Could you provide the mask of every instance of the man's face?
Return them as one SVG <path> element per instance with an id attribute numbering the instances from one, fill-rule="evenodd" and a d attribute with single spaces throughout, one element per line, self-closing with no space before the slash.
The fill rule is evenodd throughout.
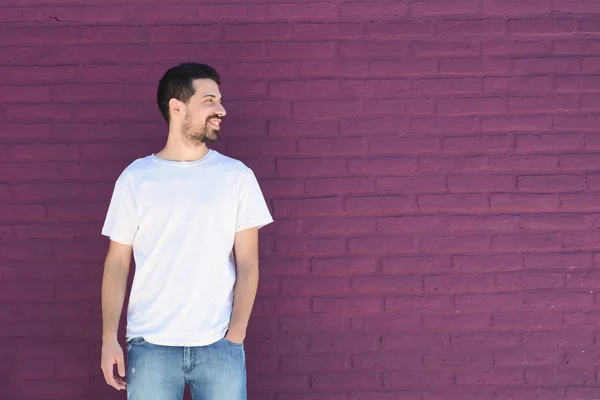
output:
<path id="1" fill-rule="evenodd" d="M 217 83 L 210 79 L 198 79 L 193 82 L 195 93 L 184 107 L 185 111 L 182 126 L 182 132 L 185 137 L 193 143 L 216 142 L 219 138 L 219 133 L 221 118 L 227 114 L 221 103 L 222 97 Z"/>

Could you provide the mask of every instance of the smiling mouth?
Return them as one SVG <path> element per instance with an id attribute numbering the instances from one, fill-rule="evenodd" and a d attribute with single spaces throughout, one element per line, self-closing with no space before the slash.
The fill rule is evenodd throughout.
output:
<path id="1" fill-rule="evenodd" d="M 219 129 L 220 127 L 221 120 L 220 119 L 212 118 L 207 121 L 210 126 L 211 124 L 214 128 Z"/>

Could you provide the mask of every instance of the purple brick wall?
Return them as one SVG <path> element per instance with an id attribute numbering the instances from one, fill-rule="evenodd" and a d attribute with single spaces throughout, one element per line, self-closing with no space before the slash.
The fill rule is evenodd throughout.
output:
<path id="1" fill-rule="evenodd" d="M 100 369 L 100 282 L 107 243 L 99 234 L 114 180 L 125 164 L 162 146 L 166 133 L 154 101 L 155 84 L 166 68 L 184 60 L 207 62 L 221 69 L 228 112 L 219 150 L 246 162 L 257 174 L 277 220 L 261 237 L 262 277 L 247 343 L 251 400 L 582 400 L 600 397 L 600 275 L 598 271 L 600 228 L 600 4 L 597 0 L 556 0 L 228 1 L 4 0 L 0 10 L 0 399 L 124 399 L 103 381 Z"/>

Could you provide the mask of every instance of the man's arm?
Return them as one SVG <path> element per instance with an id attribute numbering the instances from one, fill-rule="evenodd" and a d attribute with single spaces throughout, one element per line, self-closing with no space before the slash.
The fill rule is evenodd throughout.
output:
<path id="1" fill-rule="evenodd" d="M 237 278 L 234 290 L 234 298 L 232 314 L 229 329 L 226 336 L 228 340 L 237 343 L 242 343 L 245 338 L 249 320 L 254 303 L 258 286 L 259 272 L 258 249 L 258 228 L 251 228 L 236 233 L 234 243 L 234 247 L 237 269 Z"/>
<path id="2" fill-rule="evenodd" d="M 119 376 L 125 378 L 124 354 L 117 337 L 119 322 L 125 298 L 128 276 L 131 262 L 132 246 L 121 244 L 111 240 L 108 252 L 105 261 L 102 285 L 102 319 L 103 323 L 102 342 L 102 354 L 101 365 L 106 382 L 118 390 L 125 389 L 125 380 L 114 375 L 114 365 L 117 364 Z"/>

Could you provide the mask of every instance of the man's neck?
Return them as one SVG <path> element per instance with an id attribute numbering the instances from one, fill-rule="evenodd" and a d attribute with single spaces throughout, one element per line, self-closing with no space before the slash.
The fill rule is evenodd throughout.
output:
<path id="1" fill-rule="evenodd" d="M 205 143 L 190 144 L 179 142 L 175 143 L 173 140 L 168 140 L 164 148 L 157 153 L 156 156 L 166 160 L 186 162 L 198 160 L 204 157 L 209 151 L 209 150 Z"/>

